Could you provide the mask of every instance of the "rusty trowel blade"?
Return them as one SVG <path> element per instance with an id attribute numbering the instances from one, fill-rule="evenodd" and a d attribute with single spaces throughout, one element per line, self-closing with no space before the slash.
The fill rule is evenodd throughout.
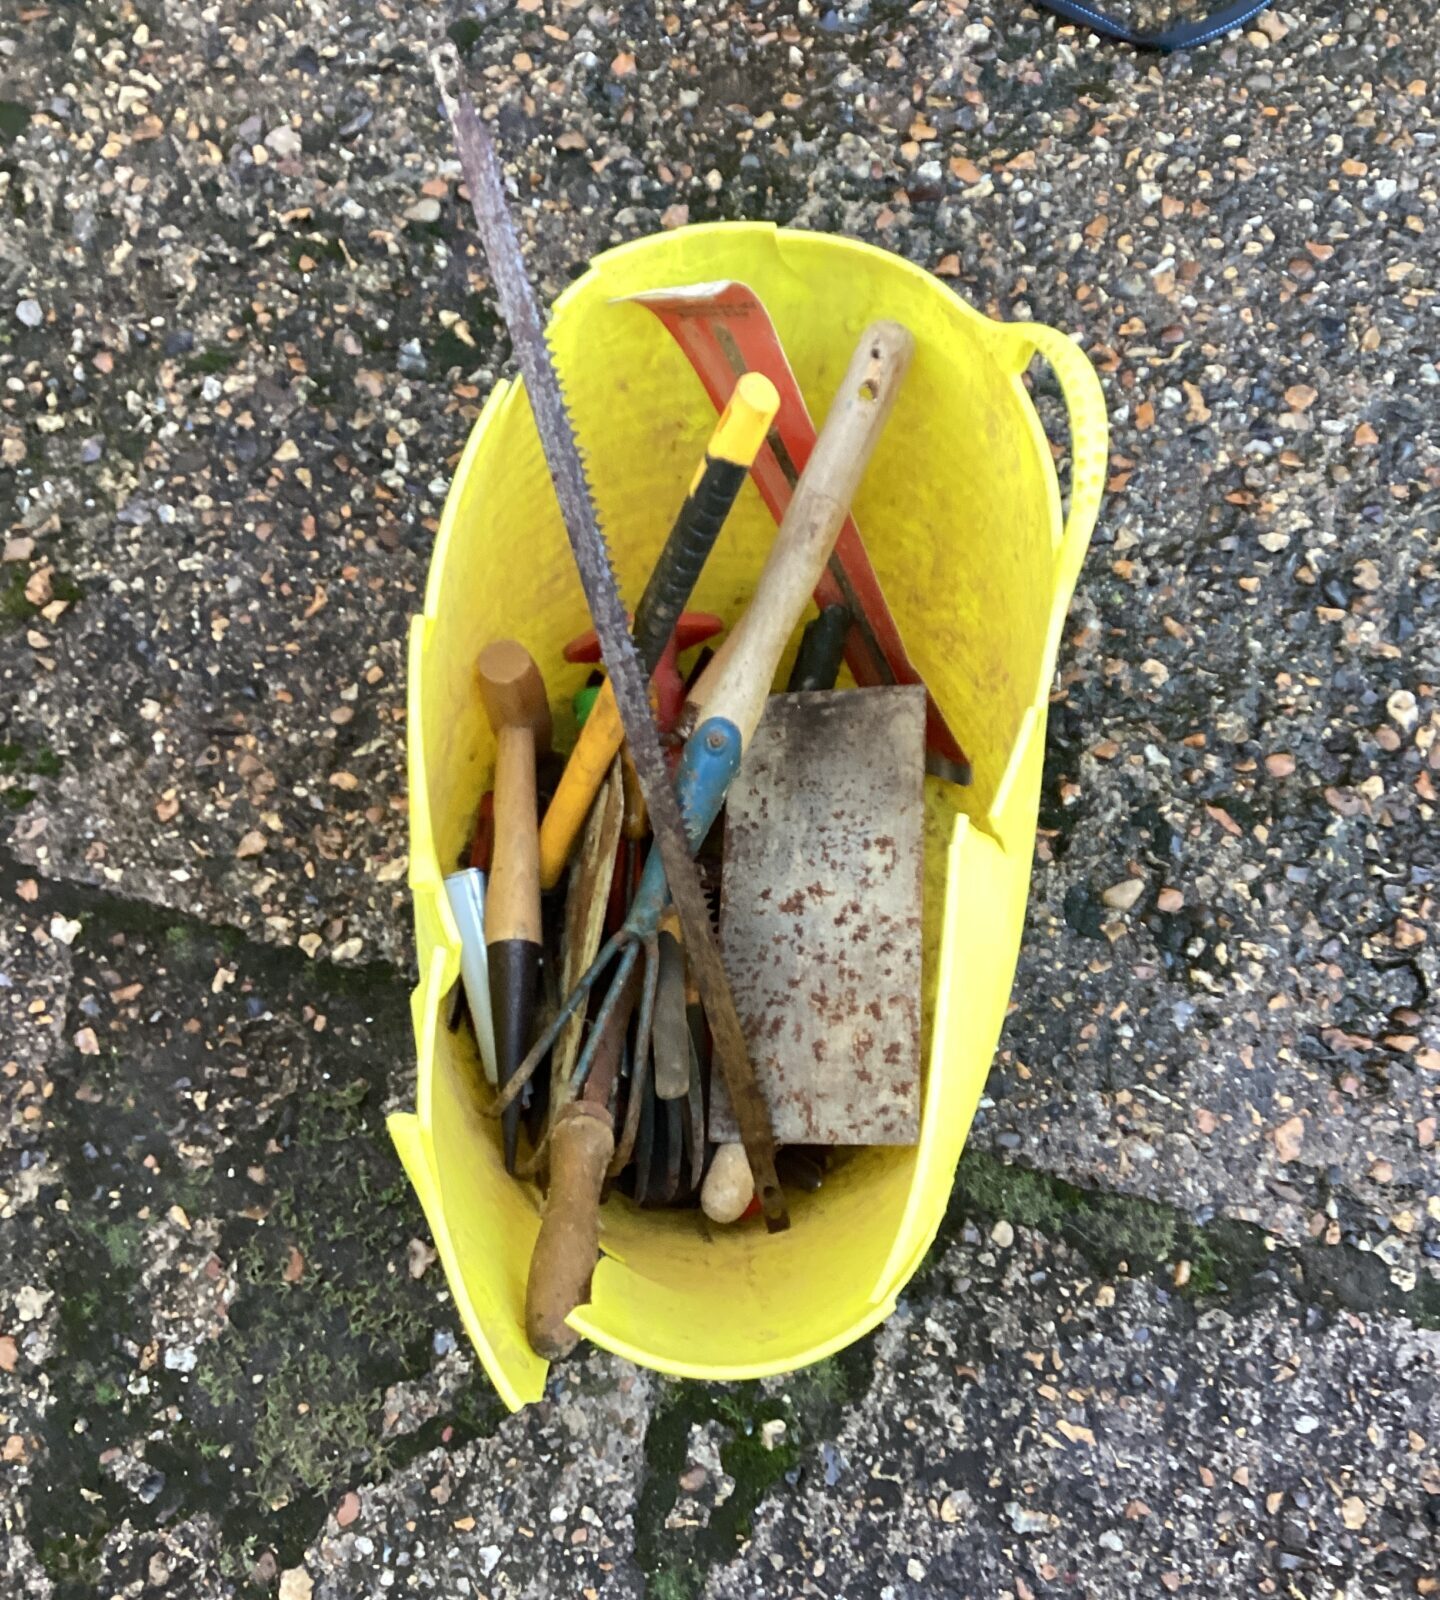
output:
<path id="1" fill-rule="evenodd" d="M 780 1143 L 819 1144 L 913 1144 L 919 1123 L 925 694 L 917 685 L 772 697 L 728 797 L 721 921 L 722 946 L 746 1038 Z M 710 1139 L 733 1142 L 738 1133 L 722 1082 L 712 1086 Z"/>

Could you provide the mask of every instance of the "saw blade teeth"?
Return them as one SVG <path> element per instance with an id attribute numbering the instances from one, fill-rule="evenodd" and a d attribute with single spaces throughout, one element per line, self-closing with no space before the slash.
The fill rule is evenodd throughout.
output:
<path id="1" fill-rule="evenodd" d="M 595 512 L 594 525 L 604 554 L 613 574 L 614 562 L 608 539 L 599 515 L 598 502 L 590 469 L 590 456 L 575 427 L 575 411 L 551 336 L 548 324 L 543 331 L 544 341 L 569 426 L 586 493 Z"/>

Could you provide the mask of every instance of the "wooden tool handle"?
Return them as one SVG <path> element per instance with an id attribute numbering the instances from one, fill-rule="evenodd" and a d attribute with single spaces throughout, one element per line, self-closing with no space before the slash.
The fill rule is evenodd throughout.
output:
<path id="1" fill-rule="evenodd" d="M 623 732 L 611 682 L 605 680 L 564 769 L 560 782 L 541 823 L 539 843 L 539 873 L 543 889 L 554 888 L 563 874 L 576 838 L 594 798 L 623 742 Z"/>
<path id="2" fill-rule="evenodd" d="M 569 996 L 598 953 L 616 869 L 616 855 L 621 835 L 621 782 L 618 762 L 614 760 L 588 817 L 567 889 L 560 975 L 560 994 Z M 551 1053 L 551 1113 L 574 1097 L 569 1080 L 587 1027 L 584 1006 L 565 1026 Z"/>
<path id="3" fill-rule="evenodd" d="M 548 750 L 551 737 L 551 721 L 543 679 L 535 662 L 527 650 L 515 640 L 503 640 L 487 645 L 478 658 L 477 673 L 488 717 L 497 734 L 505 727 L 529 728 L 537 753 Z"/>
<path id="4" fill-rule="evenodd" d="M 677 723 L 677 731 L 687 739 L 707 712 L 709 702 L 726 676 L 730 659 L 738 648 L 749 611 L 743 613 L 713 653 L 710 660 L 689 691 L 680 717 Z"/>
<path id="5" fill-rule="evenodd" d="M 623 802 L 622 823 L 622 833 L 625 838 L 637 841 L 644 838 L 648 830 L 648 815 L 643 791 L 627 746 L 621 750 L 621 769 Z"/>
<path id="6" fill-rule="evenodd" d="M 510 940 L 524 940 L 538 945 L 542 940 L 540 910 L 534 748 L 528 728 L 504 728 L 499 731 L 494 791 L 495 840 L 486 903 L 486 942 L 491 945 Z"/>
<path id="7" fill-rule="evenodd" d="M 780 400 L 773 384 L 760 374 L 743 374 L 716 425 L 703 458 L 635 612 L 633 638 L 647 676 L 653 674 L 682 617 L 692 591 L 774 419 Z M 543 886 L 549 889 L 559 881 L 592 799 L 623 739 L 623 728 L 608 680 L 585 725 L 542 823 L 540 872 Z"/>
<path id="8" fill-rule="evenodd" d="M 488 645 L 476 663 L 482 696 L 498 742 L 494 784 L 492 869 L 487 889 L 486 938 L 488 945 L 516 939 L 541 943 L 537 826 L 536 755 L 550 743 L 550 717 L 541 675 L 529 653 L 516 642 L 507 640 Z"/>
<path id="9" fill-rule="evenodd" d="M 609 1117 L 580 1101 L 561 1109 L 549 1142 L 550 1188 L 540 1230 L 531 1259 L 526 1294 L 526 1329 L 529 1342 L 538 1355 L 550 1360 L 561 1359 L 573 1349 L 579 1337 L 566 1320 L 572 1310 L 588 1301 L 592 1276 L 599 1256 L 599 1201 L 606 1170 L 615 1144 Z"/>
<path id="10" fill-rule="evenodd" d="M 683 1099 L 690 1089 L 691 1043 L 686 1004 L 685 961 L 678 918 L 672 910 L 662 920 L 658 936 L 657 955 L 659 966 L 651 1035 L 655 1092 L 663 1102 Z"/>
<path id="11" fill-rule="evenodd" d="M 811 455 L 801 475 L 745 615 L 699 683 L 692 698 L 704 707 L 704 716 L 724 717 L 736 725 L 746 744 L 764 709 L 783 650 L 828 560 L 861 479 L 892 410 L 914 350 L 913 336 L 897 322 L 878 322 L 868 327 L 856 348 Z"/>
<path id="12" fill-rule="evenodd" d="M 701 1193 L 701 1207 L 707 1217 L 717 1223 L 728 1224 L 739 1220 L 747 1209 L 755 1193 L 754 1182 L 744 1149 L 740 1144 L 723 1144 L 716 1151 L 704 1180 Z"/>

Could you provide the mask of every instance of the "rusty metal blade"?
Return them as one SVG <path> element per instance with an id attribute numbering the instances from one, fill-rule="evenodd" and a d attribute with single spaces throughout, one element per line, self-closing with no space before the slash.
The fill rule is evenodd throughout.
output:
<path id="1" fill-rule="evenodd" d="M 919 1118 L 925 730 L 925 695 L 918 685 L 772 697 L 729 793 L 721 921 L 724 950 L 757 1071 L 773 1112 L 777 1137 L 787 1145 L 911 1144 L 918 1138 Z M 733 1139 L 735 1126 L 720 1083 L 712 1086 L 711 1139 Z"/>
<path id="2" fill-rule="evenodd" d="M 689 1090 L 691 1041 L 685 1001 L 685 957 L 679 940 L 662 925 L 658 943 L 660 968 L 653 1033 L 654 1082 L 656 1095 L 665 1102 L 683 1098 Z"/>

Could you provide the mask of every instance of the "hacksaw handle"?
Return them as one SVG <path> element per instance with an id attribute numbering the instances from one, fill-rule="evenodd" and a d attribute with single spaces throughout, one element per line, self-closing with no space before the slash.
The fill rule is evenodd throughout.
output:
<path id="1" fill-rule="evenodd" d="M 867 328 L 853 354 L 812 453 L 801 475 L 757 584 L 755 595 L 736 630 L 697 686 L 693 699 L 703 707 L 705 718 L 723 718 L 738 728 L 746 746 L 764 709 L 783 652 L 828 561 L 862 477 L 890 415 L 914 351 L 914 337 L 899 323 L 880 321 Z"/>
<path id="2" fill-rule="evenodd" d="M 633 637 L 643 664 L 652 674 L 677 625 L 779 408 L 779 397 L 772 382 L 758 372 L 741 375 L 707 445 L 705 456 L 692 479 L 686 497 L 636 609 Z"/>
<path id="3" fill-rule="evenodd" d="M 721 414 L 636 611 L 632 636 L 646 674 L 653 674 L 681 618 L 690 595 L 775 417 L 780 400 L 771 381 L 759 374 L 746 373 L 738 380 L 728 405 Z M 594 795 L 625 735 L 611 683 L 607 680 L 582 730 L 540 828 L 540 875 L 543 888 L 550 889 L 560 880 Z"/>

